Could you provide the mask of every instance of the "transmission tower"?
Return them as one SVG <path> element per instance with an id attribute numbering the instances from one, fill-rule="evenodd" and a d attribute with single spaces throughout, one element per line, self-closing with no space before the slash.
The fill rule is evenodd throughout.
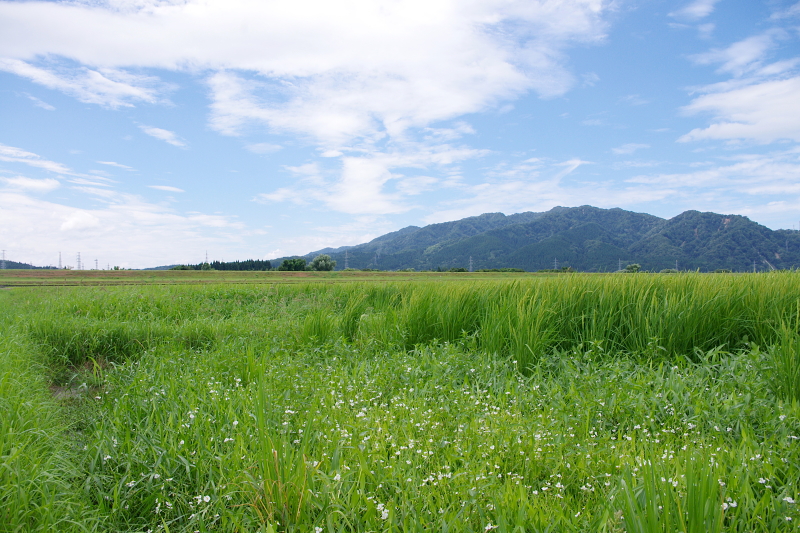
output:
<path id="1" fill-rule="evenodd" d="M 81 263 L 80 252 L 77 252 L 77 261 L 76 270 L 81 270 Z"/>
<path id="2" fill-rule="evenodd" d="M 347 269 L 349 268 L 348 259 L 348 252 L 346 249 L 345 256 L 345 264 L 344 268 Z"/>
<path id="3" fill-rule="evenodd" d="M 98 259 L 95 259 L 95 270 L 99 270 L 98 265 Z"/>
<path id="4" fill-rule="evenodd" d="M 554 270 L 558 270 L 558 262 L 557 258 L 554 258 Z"/>
<path id="5" fill-rule="evenodd" d="M 59 270 L 62 269 L 62 259 L 61 252 L 59 252 L 59 259 L 58 266 Z"/>
<path id="6" fill-rule="evenodd" d="M 473 260 L 471 255 L 469 258 L 469 272 L 473 272 Z"/>
<path id="7" fill-rule="evenodd" d="M 5 252 L 5 250 L 2 250 L 2 260 L 0 260 L 0 269 L 6 269 Z"/>

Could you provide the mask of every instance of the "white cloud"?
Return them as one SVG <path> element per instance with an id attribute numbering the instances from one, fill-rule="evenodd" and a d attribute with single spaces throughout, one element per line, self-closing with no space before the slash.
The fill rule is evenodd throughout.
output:
<path id="1" fill-rule="evenodd" d="M 622 102 L 624 102 L 632 106 L 638 106 L 648 104 L 649 100 L 643 98 L 637 94 L 632 94 L 624 97 L 619 100 Z"/>
<path id="2" fill-rule="evenodd" d="M 418 176 L 414 177 L 400 179 L 395 187 L 401 195 L 409 196 L 418 195 L 426 191 L 432 190 L 434 187 L 440 180 L 436 178 L 428 176 Z"/>
<path id="3" fill-rule="evenodd" d="M 141 79 L 121 80 L 119 68 L 136 67 L 215 71 L 209 81 L 214 101 L 212 125 L 223 133 L 235 133 L 249 121 L 263 122 L 276 130 L 302 132 L 324 142 L 338 142 L 354 136 L 371 137 L 382 131 L 396 136 L 409 127 L 420 126 L 491 107 L 499 101 L 532 90 L 543 96 L 560 95 L 575 82 L 564 66 L 563 50 L 574 42 L 595 42 L 603 38 L 607 0 L 523 0 L 462 2 L 457 0 L 381 2 L 369 0 L 348 0 L 336 3 L 308 0 L 295 2 L 238 0 L 218 1 L 192 0 L 183 2 L 0 3 L 0 53 L 19 74 L 48 80 L 53 87 L 62 83 L 43 71 L 22 62 L 45 56 L 59 56 L 98 68 L 73 77 L 70 86 L 90 84 L 79 80 L 97 76 L 129 87 L 107 105 L 124 105 L 135 100 L 154 101 L 158 94 Z M 242 73 L 258 73 L 257 79 Z"/>
<path id="4" fill-rule="evenodd" d="M 43 193 L 51 191 L 60 187 L 60 183 L 58 180 L 50 178 L 42 179 L 37 179 L 20 176 L 9 178 L 0 178 L 0 181 L 4 182 L 8 188 L 15 189 L 28 190 L 34 192 L 39 192 Z"/>
<path id="5" fill-rule="evenodd" d="M 61 91 L 72 96 L 85 103 L 90 103 L 112 108 L 133 106 L 132 101 L 155 103 L 160 101 L 157 78 L 132 74 L 118 69 L 104 68 L 95 70 L 84 67 L 69 69 L 62 68 L 48 69 L 37 67 L 21 60 L 0 57 L 0 70 L 12 73 L 49 88 Z"/>
<path id="6" fill-rule="evenodd" d="M 612 153 L 619 155 L 624 155 L 631 154 L 638 150 L 643 149 L 650 148 L 650 145 L 646 144 L 628 143 L 612 149 Z"/>
<path id="7" fill-rule="evenodd" d="M 85 230 L 99 227 L 101 223 L 100 219 L 96 216 L 85 210 L 78 210 L 76 209 L 67 215 L 64 221 L 59 228 L 61 232 L 67 232 Z"/>
<path id="8" fill-rule="evenodd" d="M 254 200 L 264 202 L 282 202 L 287 201 L 300 205 L 307 205 L 313 202 L 324 205 L 335 211 L 357 215 L 378 215 L 404 213 L 415 207 L 407 202 L 409 196 L 414 196 L 437 185 L 449 187 L 454 178 L 439 179 L 424 175 L 408 175 L 395 172 L 396 169 L 426 169 L 433 167 L 443 170 L 460 161 L 485 155 L 488 151 L 454 147 L 447 145 L 430 146 L 424 143 L 407 143 L 393 151 L 384 153 L 375 151 L 366 154 L 341 156 L 341 170 L 336 181 L 326 177 L 331 172 L 325 172 L 317 162 L 293 167 L 286 167 L 298 180 L 298 186 L 281 188 L 273 192 L 258 195 Z M 389 182 L 395 183 L 394 191 L 387 192 Z"/>
<path id="9" fill-rule="evenodd" d="M 244 243 L 253 233 L 234 218 L 200 213 L 178 213 L 164 206 L 145 202 L 135 195 L 107 193 L 99 208 L 87 209 L 44 200 L 19 192 L 0 189 L 0 225 L 4 230 L 4 247 L 17 256 L 29 258 L 38 264 L 54 264 L 61 249 L 65 257 L 74 257 L 74 251 L 80 251 L 86 263 L 97 257 L 101 263 L 139 268 L 181 262 L 200 262 L 204 250 L 227 257 L 244 256 L 253 253 L 254 242 Z"/>
<path id="10" fill-rule="evenodd" d="M 253 200 L 260 203 L 279 203 L 289 201 L 297 205 L 307 206 L 310 202 L 309 201 L 308 191 L 304 192 L 288 188 L 280 188 L 271 193 L 259 193 Z"/>
<path id="11" fill-rule="evenodd" d="M 342 173 L 336 183 L 327 184 L 325 202 L 332 209 L 354 213 L 399 213 L 412 207 L 403 202 L 402 184 L 395 194 L 384 190 L 396 167 L 411 159 L 417 166 L 450 164 L 438 158 L 455 151 L 439 145 L 471 132 L 469 125 L 437 125 L 463 115 L 502 107 L 509 100 L 531 91 L 544 98 L 562 95 L 576 83 L 564 53 L 571 45 L 602 42 L 606 26 L 604 17 L 614 4 L 613 0 L 397 0 L 287 1 L 217 0 L 156 1 L 152 0 L 90 0 L 65 3 L 0 1 L 0 56 L 19 74 L 85 99 L 100 100 L 110 107 L 160 101 L 165 88 L 154 78 L 122 78 L 128 70 L 143 68 L 202 73 L 211 93 L 209 125 L 224 135 L 239 135 L 254 127 L 298 135 L 317 145 L 323 155 L 342 158 Z M 36 63 L 46 57 L 53 65 L 61 57 L 82 66 L 65 74 Z M 186 143 L 169 131 L 153 128 L 145 132 L 180 147 Z M 424 157 L 402 151 L 417 149 L 414 138 L 423 138 Z"/>
<path id="12" fill-rule="evenodd" d="M 706 17 L 712 13 L 719 0 L 696 0 L 682 8 L 669 14 L 670 16 L 691 21 L 696 21 Z"/>
<path id="13" fill-rule="evenodd" d="M 150 185 L 147 187 L 154 189 L 168 192 L 172 192 L 181 193 L 185 192 L 184 190 L 176 187 L 161 185 Z"/>
<path id="14" fill-rule="evenodd" d="M 708 52 L 691 56 L 695 63 L 704 65 L 720 63 L 718 71 L 740 76 L 758 68 L 769 50 L 775 47 L 775 41 L 783 33 L 779 31 L 770 31 L 760 35 L 756 35 L 735 43 L 724 49 L 714 49 Z"/>
<path id="15" fill-rule="evenodd" d="M 767 143 L 783 139 L 790 139 L 800 143 L 800 75 L 791 78 L 756 82 L 737 87 L 711 86 L 705 89 L 706 93 L 696 98 L 682 109 L 688 114 L 707 113 L 712 114 L 714 123 L 706 128 L 697 128 L 679 138 L 679 142 L 684 142 L 708 139 L 729 140 L 743 139 L 763 143 Z"/>
<path id="16" fill-rule="evenodd" d="M 108 161 L 96 161 L 97 163 L 114 167 L 129 171 L 134 171 L 135 169 L 129 166 L 121 164 L 116 162 Z"/>
<path id="17" fill-rule="evenodd" d="M 800 178 L 800 149 L 793 149 L 764 155 L 758 154 L 743 154 L 734 158 L 730 164 L 724 164 L 704 162 L 702 166 L 707 168 L 686 173 L 643 175 L 629 179 L 628 183 L 651 184 L 686 190 L 711 189 L 720 192 L 725 191 L 748 195 L 777 195 L 797 193 L 798 178 Z"/>
<path id="18" fill-rule="evenodd" d="M 140 129 L 145 133 L 155 138 L 177 147 L 186 147 L 187 145 L 185 141 L 184 141 L 174 132 L 160 128 L 144 125 L 139 125 Z"/>
<path id="19" fill-rule="evenodd" d="M 246 145 L 246 149 L 252 153 L 261 154 L 273 153 L 278 151 L 282 149 L 283 147 L 279 145 L 267 143 L 255 143 Z"/>
<path id="20" fill-rule="evenodd" d="M 73 174 L 69 168 L 62 164 L 47 160 L 36 154 L 14 147 L 0 144 L 0 161 L 16 163 L 22 163 L 36 168 L 40 168 L 51 172 L 63 174 Z"/>
<path id="21" fill-rule="evenodd" d="M 32 95 L 25 93 L 25 96 L 33 102 L 36 106 L 49 111 L 52 111 L 56 109 L 55 107 L 51 105 Z"/>

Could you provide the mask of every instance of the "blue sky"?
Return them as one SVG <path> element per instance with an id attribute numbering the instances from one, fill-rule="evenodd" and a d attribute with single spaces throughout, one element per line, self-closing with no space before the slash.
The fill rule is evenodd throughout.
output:
<path id="1" fill-rule="evenodd" d="M 0 1 L 0 244 L 9 259 L 45 264 L 73 264 L 79 251 L 86 265 L 143 267 L 217 259 L 269 258 L 364 242 L 389 231 L 490 212 L 544 211 L 558 205 L 616 207 L 670 217 L 689 209 L 741 214 L 774 229 L 800 226 L 800 1 L 526 0 L 342 0 L 77 0 L 69 2 Z"/>

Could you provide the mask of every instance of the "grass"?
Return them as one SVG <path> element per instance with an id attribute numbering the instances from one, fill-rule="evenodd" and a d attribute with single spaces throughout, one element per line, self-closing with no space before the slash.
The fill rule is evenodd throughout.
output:
<path id="1" fill-rule="evenodd" d="M 2 521 L 0 531 L 76 530 L 97 531 L 499 531 L 796 531 L 799 520 L 800 410 L 796 397 L 797 315 L 800 281 L 795 274 L 736 276 L 559 276 L 508 281 L 374 282 L 302 284 L 20 289 L 1 293 L 2 325 L 2 405 L 2 476 L 3 510 L 17 522 Z M 54 399 L 47 391 L 47 379 L 68 393 Z"/>

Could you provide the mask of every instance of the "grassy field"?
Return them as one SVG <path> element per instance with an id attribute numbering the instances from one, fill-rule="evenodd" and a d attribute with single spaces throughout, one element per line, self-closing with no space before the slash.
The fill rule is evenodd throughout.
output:
<path id="1" fill-rule="evenodd" d="M 341 277 L 261 279 L 252 284 L 234 276 L 205 278 L 193 275 L 123 287 L 22 287 L 0 291 L 0 531 L 242 531 L 276 532 L 423 531 L 462 532 L 594 531 L 617 532 L 796 531 L 800 522 L 800 353 L 800 276 L 794 273 L 750 275 L 598 275 L 534 276 L 406 275 L 414 281 L 388 277 Z"/>
<path id="2" fill-rule="evenodd" d="M 518 279 L 536 277 L 549 277 L 553 274 L 475 272 L 471 273 L 429 272 L 410 273 L 377 271 L 373 272 L 351 271 L 318 272 L 312 271 L 299 272 L 271 271 L 152 271 L 136 270 L 130 271 L 17 269 L 19 270 L 0 270 L 0 287 L 45 286 L 88 286 L 165 285 L 222 284 L 276 284 L 317 282 L 330 283 L 360 281 L 413 281 L 425 279 L 433 281 Z"/>

